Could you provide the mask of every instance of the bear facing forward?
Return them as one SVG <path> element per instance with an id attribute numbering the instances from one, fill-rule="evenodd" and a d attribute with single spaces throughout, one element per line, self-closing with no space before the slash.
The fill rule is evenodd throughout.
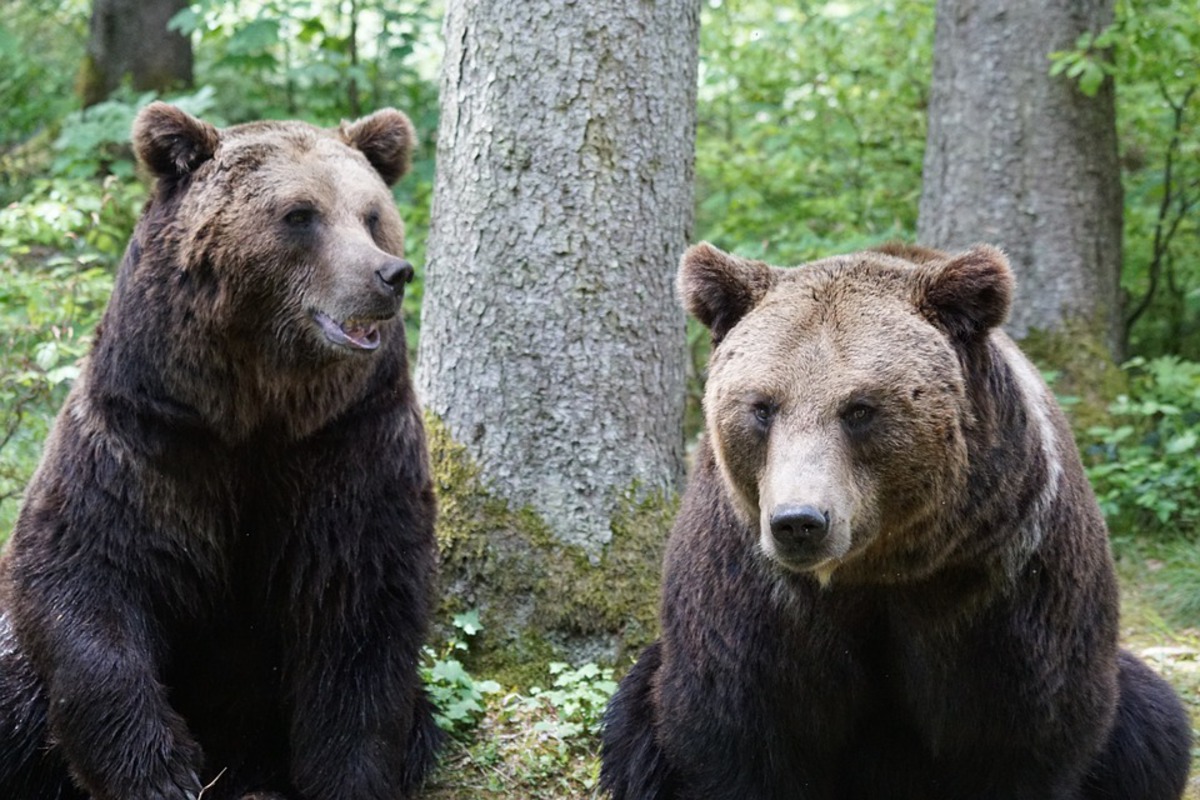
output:
<path id="1" fill-rule="evenodd" d="M 1036 370 L 1001 331 L 1014 289 L 1003 254 L 985 245 L 955 256 L 903 246 L 832 258 L 784 271 L 700 245 L 683 256 L 679 288 L 689 311 L 711 330 L 714 345 L 705 397 L 706 433 L 665 557 L 660 637 L 623 680 L 607 712 L 601 782 L 616 800 L 983 800 L 1169 800 L 1181 796 L 1188 770 L 1191 726 L 1170 686 L 1117 644 L 1118 599 L 1106 532 L 1066 422 Z"/>
<path id="2" fill-rule="evenodd" d="M 134 126 L 134 149 L 157 183 L 124 258 L 91 354 L 55 425 L 0 568 L 0 792 L 4 800 L 182 800 L 277 796 L 310 800 L 392 800 L 410 795 L 432 763 L 438 735 L 417 671 L 435 567 L 434 503 L 421 415 L 409 382 L 400 301 L 413 267 L 402 259 L 404 230 L 388 187 L 406 171 L 415 136 L 405 115 L 389 109 L 329 131 L 294 121 L 253 123 L 219 130 L 170 106 L 155 102 L 141 112 Z"/>

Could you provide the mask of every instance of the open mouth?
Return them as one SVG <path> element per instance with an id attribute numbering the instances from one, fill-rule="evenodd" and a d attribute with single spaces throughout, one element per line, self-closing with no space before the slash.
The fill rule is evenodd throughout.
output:
<path id="1" fill-rule="evenodd" d="M 314 310 L 313 317 L 329 342 L 354 350 L 371 351 L 379 347 L 381 340 L 378 326 L 380 321 L 367 319 L 349 319 L 340 323 L 322 312 Z"/>

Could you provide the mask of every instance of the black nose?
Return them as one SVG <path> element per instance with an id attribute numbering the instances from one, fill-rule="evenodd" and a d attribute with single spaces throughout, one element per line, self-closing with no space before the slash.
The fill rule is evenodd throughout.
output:
<path id="1" fill-rule="evenodd" d="M 385 286 L 395 292 L 401 291 L 404 285 L 411 282 L 414 277 L 414 267 L 407 261 L 399 258 L 387 260 L 375 273 Z"/>
<path id="2" fill-rule="evenodd" d="M 811 505 L 784 506 L 775 511 L 770 520 L 771 532 L 776 539 L 795 544 L 819 541 L 828 532 L 828 515 Z"/>

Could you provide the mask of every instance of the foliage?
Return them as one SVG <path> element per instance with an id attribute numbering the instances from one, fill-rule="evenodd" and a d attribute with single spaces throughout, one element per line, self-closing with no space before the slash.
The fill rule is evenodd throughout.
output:
<path id="1" fill-rule="evenodd" d="M 603 711 L 617 686 L 611 670 L 589 662 L 577 667 L 555 661 L 547 667 L 552 680 L 550 688 L 531 687 L 527 693 L 513 692 L 488 702 L 485 717 L 469 738 L 459 737 L 457 753 L 451 750 L 428 795 L 435 800 L 445 800 L 485 796 L 526 800 L 533 798 L 579 798 L 596 796 L 599 773 L 599 730 Z"/>
<path id="2" fill-rule="evenodd" d="M 484 711 L 485 695 L 500 692 L 500 685 L 493 680 L 477 680 L 469 674 L 455 655 L 468 650 L 468 640 L 481 630 L 478 611 L 472 610 L 454 616 L 453 623 L 459 634 L 451 635 L 443 645 L 440 654 L 429 647 L 425 648 L 426 662 L 421 668 L 421 675 L 435 707 L 435 717 L 440 727 L 450 733 L 461 735 L 477 723 Z"/>
<path id="3" fill-rule="evenodd" d="M 45 143 L 52 139 L 58 120 L 74 106 L 71 88 L 83 49 L 87 28 L 87 0 L 25 0 L 0 3 L 0 206 L 20 198 L 27 188 L 26 181 L 32 176 L 44 176 L 47 166 Z"/>
<path id="4" fill-rule="evenodd" d="M 3 328 L 0 362 L 0 541 L 12 527 L 21 495 L 37 461 L 55 409 L 63 399 L 68 385 L 78 372 L 75 362 L 87 348 L 91 331 L 112 283 L 106 270 L 63 259 L 35 274 L 11 268 L 11 263 L 0 264 L 0 324 Z"/>
<path id="5" fill-rule="evenodd" d="M 0 4 L 0 153 L 26 139 L 50 121 L 58 119 L 72 107 L 72 85 L 86 37 L 89 0 L 26 0 Z"/>
<path id="6" fill-rule="evenodd" d="M 343 117 L 354 117 L 381 105 L 428 109 L 432 90 L 429 67 L 433 60 L 428 43 L 435 40 L 441 11 L 428 0 L 410 0 L 400 3 L 377 0 L 352 0 L 348 3 L 307 0 L 267 0 L 246 4 L 231 4 L 213 0 L 198 0 L 171 20 L 171 27 L 196 39 L 197 74 L 223 98 L 223 112 L 233 120 L 302 116 L 319 124 L 333 124 Z"/>
<path id="7" fill-rule="evenodd" d="M 54 414 L 78 370 L 76 362 L 85 353 L 112 286 L 112 271 L 144 195 L 140 187 L 111 177 L 101 182 L 59 179 L 36 182 L 23 202 L 0 209 L 0 374 L 0 540 L 11 528 L 24 486 L 33 471 Z"/>
<path id="8" fill-rule="evenodd" d="M 1125 198 L 1125 246 L 1122 284 L 1131 296 L 1126 308 L 1131 350 L 1149 356 L 1168 352 L 1200 360 L 1200 259 L 1195 258 L 1200 236 L 1197 207 L 1200 202 L 1200 132 L 1196 118 L 1200 97 L 1200 21 L 1193 4 L 1166 0 L 1117 0 L 1115 22 L 1104 30 L 1082 34 L 1073 49 L 1052 55 L 1052 71 L 1078 80 L 1084 93 L 1094 93 L 1105 76 L 1112 75 L 1117 81 L 1118 123 L 1123 158 Z"/>
<path id="9" fill-rule="evenodd" d="M 553 662 L 547 667 L 554 680 L 551 688 L 531 687 L 527 705 L 544 708 L 553 712 L 552 718 L 536 724 L 534 730 L 550 733 L 561 741 L 597 733 L 606 706 L 617 687 L 611 668 L 602 668 L 590 662 L 576 669 L 565 663 Z"/>
<path id="10" fill-rule="evenodd" d="M 1130 378 L 1130 392 L 1118 398 L 1110 409 L 1112 423 L 1090 428 L 1083 446 L 1089 477 L 1113 529 L 1170 538 L 1183 537 L 1200 544 L 1200 402 L 1200 364 L 1166 356 L 1154 359 L 1135 358 L 1125 366 Z"/>
<path id="11" fill-rule="evenodd" d="M 778 4 L 757 0 L 709 0 L 702 16 L 697 162 L 697 237 L 747 256 L 787 263 L 853 249 L 888 238 L 911 238 L 915 227 L 925 136 L 925 107 L 932 65 L 933 0 Z"/>
<path id="12" fill-rule="evenodd" d="M 885 2 L 804 2 L 783 6 L 763 0 L 707 0 L 702 15 L 696 170 L 696 237 L 745 256 L 788 265 L 889 240 L 914 238 L 925 140 L 925 110 L 932 66 L 933 0 L 889 0 Z M 693 441 L 702 427 L 703 366 L 708 356 L 709 332 L 688 320 L 688 398 L 685 421 L 687 441 Z"/>
<path id="13" fill-rule="evenodd" d="M 1063 75 L 1078 82 L 1080 91 L 1089 97 L 1096 97 L 1106 78 L 1115 74 L 1116 70 L 1110 57 L 1111 50 L 1120 38 L 1115 25 L 1111 25 L 1098 32 L 1085 31 L 1078 38 L 1073 49 L 1049 54 L 1052 65 L 1049 72 L 1051 76 Z"/>
<path id="14" fill-rule="evenodd" d="M 553 662 L 547 667 L 554 679 L 551 688 L 531 687 L 528 696 L 513 694 L 504 698 L 499 709 L 500 719 L 522 725 L 526 738 L 522 768 L 525 781 L 540 783 L 574 774 L 574 779 L 589 789 L 596 787 L 598 776 L 594 762 L 601 720 L 607 704 L 617 687 L 611 668 L 601 668 L 591 661 L 575 669 L 566 663 Z M 593 762 L 581 775 L 575 767 Z"/>

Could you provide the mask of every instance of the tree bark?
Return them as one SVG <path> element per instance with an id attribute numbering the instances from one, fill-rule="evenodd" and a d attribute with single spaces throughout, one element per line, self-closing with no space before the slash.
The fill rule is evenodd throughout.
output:
<path id="1" fill-rule="evenodd" d="M 93 0 L 87 58 L 81 83 L 82 99 L 86 107 L 104 100 L 128 77 L 136 91 L 163 91 L 190 86 L 193 80 L 193 57 L 190 39 L 168 29 L 167 24 L 174 15 L 189 5 L 188 0 Z"/>
<path id="2" fill-rule="evenodd" d="M 614 519 L 627 504 L 654 494 L 673 498 L 682 477 L 685 329 L 673 282 L 691 225 L 699 1 L 691 0 L 576 2 L 569 0 L 448 0 L 436 176 L 418 357 L 417 387 L 429 411 L 478 466 L 486 485 L 513 508 L 531 509 L 546 527 L 555 546 L 567 545 L 599 569 L 614 538 Z M 488 605 L 485 587 L 475 585 L 469 603 Z M 531 602 L 542 604 L 559 602 L 547 594 Z"/>
<path id="3" fill-rule="evenodd" d="M 1122 235 L 1122 201 L 1112 81 L 1107 79 L 1095 97 L 1084 96 L 1073 79 L 1049 75 L 1049 53 L 1072 48 L 1081 32 L 1098 32 L 1113 20 L 1113 0 L 1015 0 L 1001 4 L 964 0 L 940 0 L 937 6 L 933 77 L 918 233 L 923 244 L 954 250 L 982 240 L 998 244 L 1007 252 L 1018 278 L 1018 292 L 1009 327 L 1018 338 L 1034 330 L 1053 331 L 1085 329 L 1101 338 L 1112 354 L 1118 355 L 1122 336 L 1119 287 Z"/>

